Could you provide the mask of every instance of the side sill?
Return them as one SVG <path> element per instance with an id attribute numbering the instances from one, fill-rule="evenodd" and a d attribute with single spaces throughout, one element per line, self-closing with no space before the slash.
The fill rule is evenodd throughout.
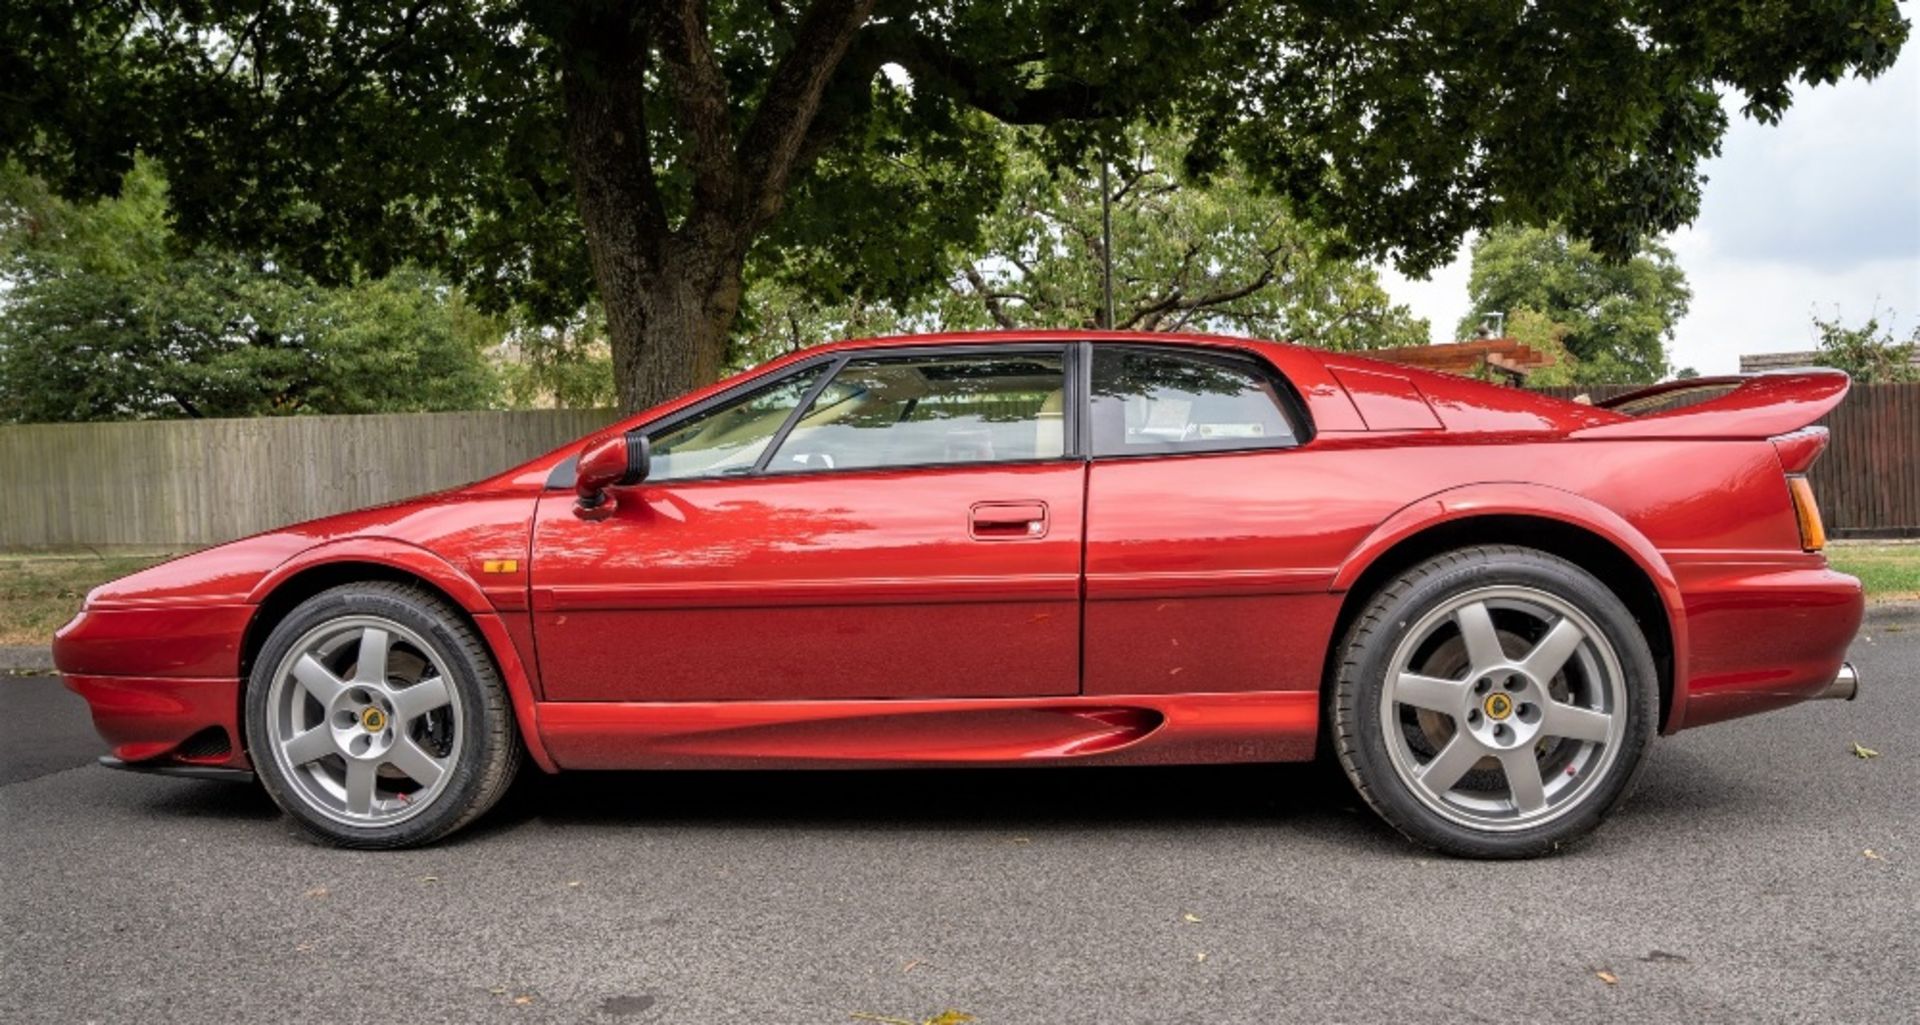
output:
<path id="1" fill-rule="evenodd" d="M 225 767 L 156 762 L 131 763 L 109 755 L 99 756 L 98 763 L 105 768 L 143 774 L 237 783 L 252 783 L 255 779 L 254 773 L 248 770 Z"/>

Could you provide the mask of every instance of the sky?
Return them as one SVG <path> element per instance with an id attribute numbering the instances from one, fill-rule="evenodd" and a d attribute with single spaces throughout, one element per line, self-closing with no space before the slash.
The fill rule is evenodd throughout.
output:
<path id="1" fill-rule="evenodd" d="M 1668 239 L 1694 293 L 1689 313 L 1676 326 L 1669 354 L 1675 368 L 1690 366 L 1705 374 L 1737 372 L 1739 354 L 1813 349 L 1813 315 L 1858 324 L 1877 311 L 1903 340 L 1920 324 L 1920 45 L 1909 45 L 1893 70 L 1871 82 L 1851 78 L 1829 88 L 1799 88 L 1794 104 L 1776 126 L 1763 125 L 1739 114 L 1737 100 L 1726 101 L 1731 123 L 1720 156 L 1706 163 L 1701 212 L 1694 224 Z M 1446 341 L 1467 308 L 1468 251 L 1464 245 L 1455 261 L 1423 281 L 1412 281 L 1386 268 L 1382 276 L 1389 292 L 1431 322 L 1436 342 Z"/>

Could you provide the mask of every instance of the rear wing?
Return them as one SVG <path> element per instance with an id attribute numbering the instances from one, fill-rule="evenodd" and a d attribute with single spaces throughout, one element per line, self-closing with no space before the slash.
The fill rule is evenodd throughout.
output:
<path id="1" fill-rule="evenodd" d="M 1631 418 L 1573 431 L 1569 437 L 1586 440 L 1639 439 L 1764 439 L 1786 434 L 1809 425 L 1841 403 L 1851 386 L 1847 373 L 1832 369 L 1794 370 L 1668 382 L 1596 402 L 1596 406 Z"/>

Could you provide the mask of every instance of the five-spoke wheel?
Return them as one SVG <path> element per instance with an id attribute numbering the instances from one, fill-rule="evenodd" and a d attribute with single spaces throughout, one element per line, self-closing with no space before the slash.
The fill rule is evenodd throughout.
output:
<path id="1" fill-rule="evenodd" d="M 274 674 L 267 698 L 277 764 L 312 807 L 353 826 L 397 822 L 426 808 L 447 780 L 449 764 L 460 755 L 459 701 L 425 640 L 395 621 L 376 617 L 344 617 L 323 623 L 295 642 Z"/>
<path id="2" fill-rule="evenodd" d="M 428 842 L 462 825 L 496 801 L 516 771 L 520 754 L 505 693 L 487 649 L 461 613 L 434 594 L 398 583 L 363 583 L 327 590 L 302 603 L 278 623 L 256 660 L 248 688 L 247 729 L 252 760 L 269 793 L 304 827 L 334 842 L 352 846 L 389 847 Z"/>
<path id="3" fill-rule="evenodd" d="M 1354 624 L 1329 701 L 1336 753 L 1361 793 L 1389 821 L 1418 840 L 1457 854 L 1517 856 L 1543 852 L 1584 834 L 1623 795 L 1655 726 L 1657 682 L 1646 642 L 1619 597 L 1579 567 L 1541 551 L 1484 546 L 1447 553 L 1412 569 L 1380 590 Z"/>

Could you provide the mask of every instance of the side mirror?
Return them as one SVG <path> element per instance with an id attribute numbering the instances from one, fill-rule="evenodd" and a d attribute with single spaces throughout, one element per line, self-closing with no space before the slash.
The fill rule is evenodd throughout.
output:
<path id="1" fill-rule="evenodd" d="M 601 440 L 584 447 L 579 455 L 576 473 L 577 506 L 583 510 L 597 509 L 608 501 L 608 488 L 638 484 L 646 478 L 650 463 L 650 441 L 644 434 L 630 433 Z"/>

